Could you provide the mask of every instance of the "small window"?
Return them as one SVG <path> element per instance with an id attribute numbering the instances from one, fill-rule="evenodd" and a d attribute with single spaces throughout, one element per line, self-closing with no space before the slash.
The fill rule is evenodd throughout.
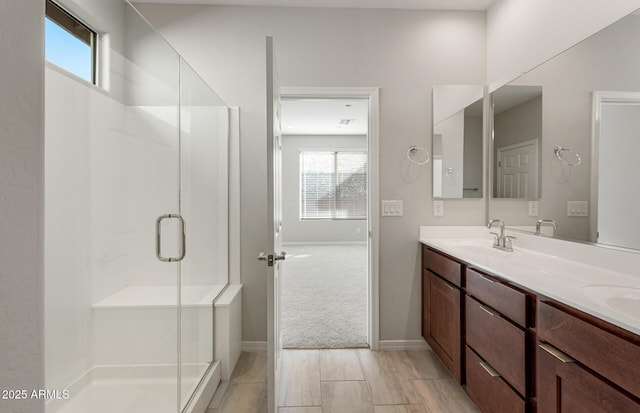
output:
<path id="1" fill-rule="evenodd" d="M 95 55 L 96 33 L 52 1 L 47 0 L 46 5 L 45 32 L 45 56 L 46 60 L 91 83 L 96 83 Z"/>
<path id="2" fill-rule="evenodd" d="M 300 220 L 329 219 L 335 220 L 344 219 L 355 220 L 367 218 L 367 153 L 363 151 L 300 151 Z"/>

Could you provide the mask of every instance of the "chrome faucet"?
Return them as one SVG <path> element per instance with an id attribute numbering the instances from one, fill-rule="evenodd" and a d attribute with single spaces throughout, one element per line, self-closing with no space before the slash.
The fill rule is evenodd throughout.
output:
<path id="1" fill-rule="evenodd" d="M 505 234 L 505 226 L 503 221 L 498 219 L 493 219 L 488 222 L 487 227 L 492 228 L 495 223 L 500 224 L 500 234 L 494 233 L 490 233 L 494 235 L 494 242 L 493 247 L 504 251 L 511 252 L 513 251 L 512 241 L 511 240 L 515 237 L 507 236 Z"/>
<path id="2" fill-rule="evenodd" d="M 554 234 L 557 229 L 557 224 L 555 220 L 549 219 L 545 219 L 541 220 L 536 221 L 536 230 L 535 234 L 537 235 L 541 235 L 540 229 L 541 230 L 541 225 L 548 225 L 553 227 L 554 232 Z"/>

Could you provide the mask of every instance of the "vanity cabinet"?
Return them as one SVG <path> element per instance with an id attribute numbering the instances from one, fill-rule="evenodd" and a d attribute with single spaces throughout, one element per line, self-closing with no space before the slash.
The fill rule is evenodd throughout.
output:
<path id="1" fill-rule="evenodd" d="M 493 277 L 468 267 L 466 273 L 465 321 L 466 363 L 466 391 L 483 412 L 527 412 L 528 398 L 533 396 L 533 387 L 531 383 L 532 359 L 530 346 L 532 334 L 528 329 L 532 322 L 530 304 L 533 300 L 531 295 Z"/>
<path id="2" fill-rule="evenodd" d="M 423 245 L 422 257 L 422 335 L 432 349 L 457 380 L 462 383 L 462 338 L 461 290 L 462 264 Z"/>
<path id="3" fill-rule="evenodd" d="M 464 386 L 467 393 L 483 413 L 512 413 L 609 412 L 614 413 L 640 412 L 640 336 L 520 286 L 428 247 L 422 246 L 422 334 L 443 363 Z"/>
<path id="4" fill-rule="evenodd" d="M 640 360 L 640 337 L 586 314 L 551 300 L 541 300 L 538 304 L 538 335 L 537 358 L 538 413 L 563 412 L 640 412 L 640 370 L 637 365 Z"/>

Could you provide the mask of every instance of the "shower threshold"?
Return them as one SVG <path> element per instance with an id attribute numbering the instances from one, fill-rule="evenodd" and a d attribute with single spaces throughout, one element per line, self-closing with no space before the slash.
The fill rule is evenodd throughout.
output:
<path id="1" fill-rule="evenodd" d="M 69 387 L 69 398 L 65 400 L 53 400 L 47 403 L 45 413 L 175 413 L 177 409 L 177 365 L 123 365 L 121 366 L 95 366 Z M 184 406 L 196 389 L 209 365 L 208 363 L 182 365 L 182 402 L 180 406 Z"/>

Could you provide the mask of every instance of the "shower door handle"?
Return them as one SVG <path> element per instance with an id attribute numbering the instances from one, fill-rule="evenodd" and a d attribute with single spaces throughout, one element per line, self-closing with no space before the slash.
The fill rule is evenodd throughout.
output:
<path id="1" fill-rule="evenodd" d="M 185 222 L 182 216 L 178 214 L 166 214 L 158 217 L 156 221 L 156 255 L 159 260 L 163 262 L 178 262 L 183 260 L 185 256 L 186 252 L 186 247 Z M 176 257 L 163 257 L 161 251 L 161 222 L 166 219 L 177 219 L 180 224 L 180 232 L 179 236 L 180 244 L 179 255 Z"/>

